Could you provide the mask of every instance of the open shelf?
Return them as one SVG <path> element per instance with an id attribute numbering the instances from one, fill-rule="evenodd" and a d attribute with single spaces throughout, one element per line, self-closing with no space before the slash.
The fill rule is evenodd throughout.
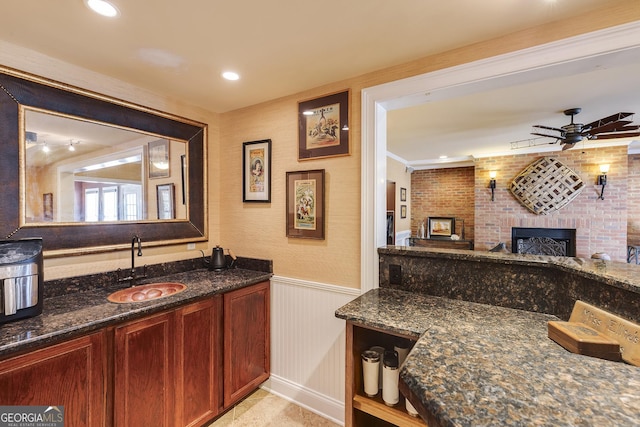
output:
<path id="1" fill-rule="evenodd" d="M 396 343 L 406 340 L 415 342 L 417 337 L 403 335 L 365 326 L 347 321 L 346 399 L 345 406 L 346 411 L 345 418 L 345 427 L 350 427 L 407 426 L 424 427 L 426 424 L 422 418 L 410 416 L 406 409 L 404 396 L 400 393 L 398 405 L 389 406 L 383 402 L 381 391 L 375 397 L 368 397 L 364 395 L 362 375 L 362 363 L 360 355 L 365 350 L 375 346 L 381 346 L 387 349 L 392 349 Z"/>
<path id="2" fill-rule="evenodd" d="M 409 415 L 405 408 L 405 399 L 401 396 L 398 404 L 392 407 L 385 404 L 381 397 L 377 396 L 371 398 L 356 394 L 353 398 L 353 408 L 367 413 L 377 418 L 399 426 L 416 426 L 423 427 L 426 425 L 422 419 L 418 417 L 413 417 Z"/>

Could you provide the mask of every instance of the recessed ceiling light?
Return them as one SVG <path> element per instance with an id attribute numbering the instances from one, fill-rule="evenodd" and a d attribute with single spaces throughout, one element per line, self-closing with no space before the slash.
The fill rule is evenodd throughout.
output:
<path id="1" fill-rule="evenodd" d="M 222 73 L 223 78 L 233 81 L 238 80 L 240 77 L 237 73 L 229 71 L 227 71 Z"/>
<path id="2" fill-rule="evenodd" d="M 108 17 L 114 17 L 119 14 L 118 10 L 114 5 L 107 1 L 103 0 L 86 0 L 87 6 L 95 12 L 103 16 Z"/>
<path id="3" fill-rule="evenodd" d="M 441 159 L 445 159 L 449 157 L 446 155 L 442 155 L 438 157 Z"/>

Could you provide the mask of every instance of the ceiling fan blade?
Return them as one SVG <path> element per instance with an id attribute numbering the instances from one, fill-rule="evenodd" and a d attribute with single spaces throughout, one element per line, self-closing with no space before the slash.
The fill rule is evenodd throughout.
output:
<path id="1" fill-rule="evenodd" d="M 593 134 L 609 132 L 616 132 L 620 131 L 633 121 L 622 120 L 624 121 L 619 121 L 615 122 L 595 128 L 590 129 L 589 133 Z"/>
<path id="2" fill-rule="evenodd" d="M 534 132 L 532 132 L 531 135 L 534 135 L 544 137 L 552 138 L 558 140 L 558 139 L 562 139 L 562 137 L 558 135 L 551 135 Z"/>
<path id="3" fill-rule="evenodd" d="M 594 135 L 595 139 L 599 140 L 610 139 L 624 138 L 635 137 L 640 136 L 640 132 L 628 132 L 624 133 L 607 133 Z"/>
<path id="4" fill-rule="evenodd" d="M 592 128 L 590 129 L 595 129 L 606 125 L 620 121 L 628 117 L 633 115 L 635 113 L 625 112 L 622 112 L 615 114 L 595 121 L 584 126 Z"/>
<path id="5" fill-rule="evenodd" d="M 533 125 L 534 128 L 538 128 L 547 130 L 551 130 L 563 133 L 564 131 L 563 129 L 559 128 L 551 127 L 543 125 Z"/>

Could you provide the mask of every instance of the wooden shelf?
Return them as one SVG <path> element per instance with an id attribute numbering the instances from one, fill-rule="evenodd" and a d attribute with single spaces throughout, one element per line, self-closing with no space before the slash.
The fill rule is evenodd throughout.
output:
<path id="1" fill-rule="evenodd" d="M 398 404 L 392 407 L 386 405 L 380 396 L 376 396 L 371 398 L 356 394 L 353 399 L 353 408 L 367 413 L 390 423 L 400 426 L 416 426 L 423 427 L 426 425 L 420 418 L 413 417 L 409 415 L 405 408 L 405 399 L 401 396 Z"/>
<path id="2" fill-rule="evenodd" d="M 461 240 L 439 239 L 423 238 L 413 237 L 409 237 L 409 246 L 426 247 L 435 248 L 458 249 L 465 249 L 474 250 L 474 244 L 473 240 Z"/>
<path id="3" fill-rule="evenodd" d="M 377 329 L 347 321 L 346 336 L 347 347 L 346 354 L 345 427 L 389 427 L 389 425 L 423 427 L 427 424 L 422 419 L 410 416 L 406 410 L 404 395 L 400 394 L 398 404 L 390 407 L 384 403 L 381 392 L 372 398 L 364 396 L 362 373 L 361 353 L 375 345 L 390 349 L 399 343 L 415 342 L 416 337 L 404 335 Z"/>

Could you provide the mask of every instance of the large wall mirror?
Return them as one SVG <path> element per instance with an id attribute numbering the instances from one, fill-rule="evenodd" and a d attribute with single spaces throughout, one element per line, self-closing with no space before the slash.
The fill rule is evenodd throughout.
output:
<path id="1" fill-rule="evenodd" d="M 104 251 L 126 246 L 134 235 L 140 235 L 145 242 L 158 245 L 191 241 L 206 240 L 206 125 L 9 69 L 0 69 L 0 141 L 3 155 L 0 162 L 3 190 L 0 194 L 0 232 L 4 238 L 42 237 L 47 255 Z"/>

